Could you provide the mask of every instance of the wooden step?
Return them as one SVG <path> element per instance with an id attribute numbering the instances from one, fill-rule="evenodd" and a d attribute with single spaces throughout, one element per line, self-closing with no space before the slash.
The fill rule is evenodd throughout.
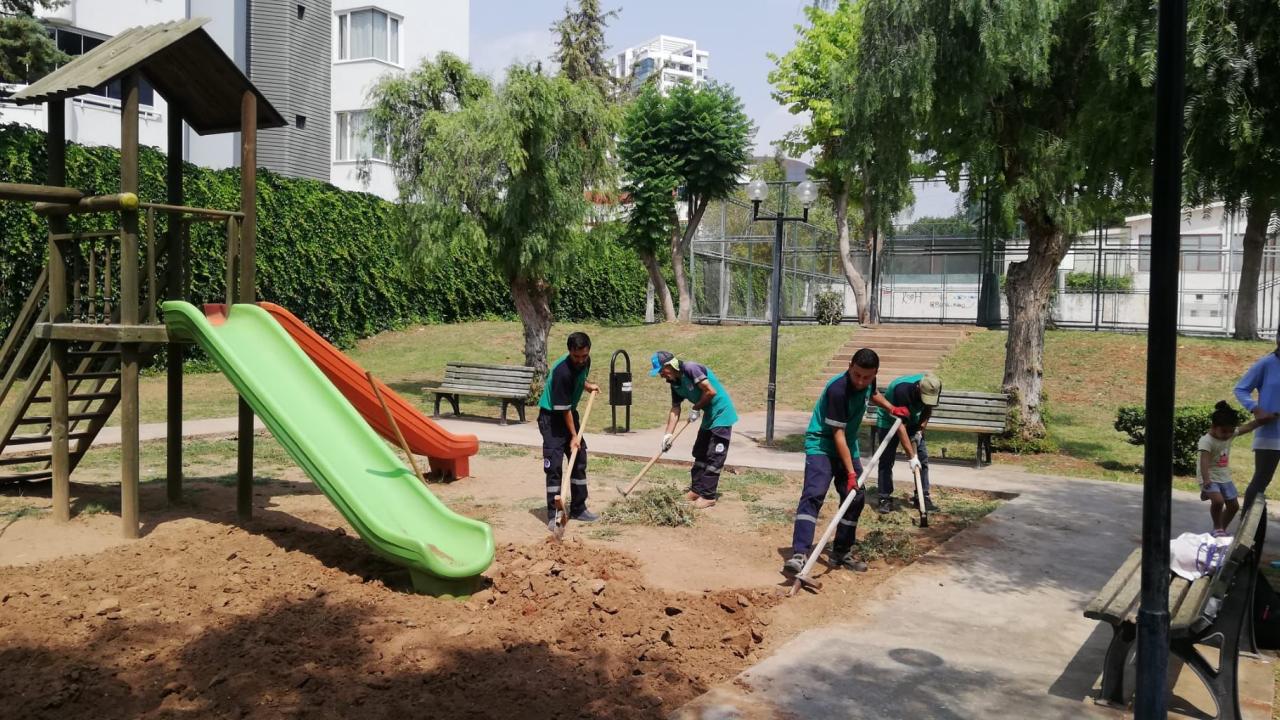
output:
<path id="1" fill-rule="evenodd" d="M 45 469 L 43 470 L 33 471 L 24 473 L 8 474 L 0 474 L 0 483 L 17 482 L 30 482 L 48 480 L 52 478 L 52 469 Z"/>
<path id="2" fill-rule="evenodd" d="M 52 441 L 51 435 L 46 435 L 28 436 L 12 436 L 5 445 L 21 445 L 43 443 L 47 443 Z M 70 441 L 90 439 L 93 434 L 86 432 L 68 433 L 68 440 Z"/>
<path id="3" fill-rule="evenodd" d="M 66 376 L 69 381 L 83 380 L 108 379 L 118 379 L 121 373 L 116 369 L 115 371 L 97 371 L 77 373 L 71 373 Z"/>
<path id="4" fill-rule="evenodd" d="M 20 455 L 0 457 L 0 466 L 32 464 L 46 462 L 51 462 L 52 456 L 47 454 Z"/>
<path id="5" fill-rule="evenodd" d="M 68 413 L 68 422 L 76 422 L 109 417 L 111 413 L 97 412 L 88 412 L 84 413 Z M 18 421 L 18 425 L 50 424 L 53 419 L 49 416 L 31 416 L 22 418 Z"/>
<path id="6" fill-rule="evenodd" d="M 117 392 L 96 392 L 94 393 L 84 393 L 72 394 L 68 396 L 69 401 L 83 401 L 106 400 L 120 397 Z M 40 396 L 32 399 L 32 403 L 46 403 L 51 402 L 51 396 Z"/>

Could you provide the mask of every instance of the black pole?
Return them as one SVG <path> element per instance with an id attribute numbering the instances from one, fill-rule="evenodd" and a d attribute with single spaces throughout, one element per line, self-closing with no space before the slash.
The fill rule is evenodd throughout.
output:
<path id="1" fill-rule="evenodd" d="M 766 445 L 772 446 L 774 437 L 774 429 L 776 394 L 776 379 L 778 340 L 781 310 L 781 287 L 782 265 L 781 255 L 784 227 L 784 214 L 780 210 L 775 218 L 775 239 L 773 248 L 771 294 L 772 310 L 771 317 L 769 374 L 767 392 Z"/>
<path id="2" fill-rule="evenodd" d="M 1167 672 L 1169 648 L 1168 586 L 1174 401 L 1177 342 L 1177 302 L 1186 31 L 1186 0 L 1159 0 L 1153 180 L 1151 288 L 1147 359 L 1146 435 L 1144 458 L 1141 600 L 1138 616 L 1135 720 L 1161 720 L 1167 716 Z"/>
<path id="3" fill-rule="evenodd" d="M 168 502 L 173 503 L 180 501 L 182 496 L 183 452 L 182 422 L 183 414 L 183 369 L 184 347 L 179 343 L 168 343 L 166 347 L 167 390 L 166 491 Z M 172 205 L 184 205 L 183 174 L 183 120 L 175 107 L 168 107 L 167 130 L 166 202 Z M 186 262 L 178 216 L 170 214 L 166 226 L 166 284 L 165 299 L 170 300 L 182 300 L 184 267 Z"/>

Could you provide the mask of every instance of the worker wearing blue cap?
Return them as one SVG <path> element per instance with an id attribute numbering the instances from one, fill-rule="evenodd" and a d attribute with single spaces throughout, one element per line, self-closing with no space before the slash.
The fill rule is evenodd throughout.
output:
<path id="1" fill-rule="evenodd" d="M 698 363 L 676 358 L 672 352 L 658 350 L 651 358 L 652 368 L 650 376 L 660 376 L 670 384 L 672 402 L 661 446 L 663 453 L 670 449 L 674 438 L 673 434 L 681 412 L 683 400 L 689 400 L 692 404 L 688 419 L 689 424 L 702 419 L 693 450 L 693 465 L 691 471 L 691 485 L 686 497 L 699 509 L 712 508 L 716 503 L 719 478 L 725 462 L 732 434 L 732 428 L 738 418 L 730 396 L 714 373 L 708 368 Z"/>

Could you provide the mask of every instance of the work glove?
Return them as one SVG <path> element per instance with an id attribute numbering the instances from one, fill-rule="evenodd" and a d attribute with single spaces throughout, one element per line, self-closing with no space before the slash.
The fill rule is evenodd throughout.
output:
<path id="1" fill-rule="evenodd" d="M 890 412 L 893 416 L 901 418 L 908 418 L 910 414 L 909 408 L 902 406 L 894 406 Z"/>
<path id="2" fill-rule="evenodd" d="M 674 435 L 671 433 L 665 433 L 662 439 L 661 448 L 664 453 L 670 450 L 672 446 L 674 439 Z"/>
<path id="3" fill-rule="evenodd" d="M 923 430 L 918 430 L 911 438 L 913 445 L 918 446 L 922 439 Z"/>
<path id="4" fill-rule="evenodd" d="M 918 471 L 923 467 L 918 457 L 913 456 L 909 460 L 909 467 L 913 472 Z"/>
<path id="5" fill-rule="evenodd" d="M 688 416 L 688 423 L 692 424 L 698 421 L 701 416 L 701 411 L 696 409 L 691 409 Z"/>
<path id="6" fill-rule="evenodd" d="M 847 484 L 846 488 L 847 492 L 855 492 L 858 488 L 858 476 L 856 472 L 847 472 Z"/>

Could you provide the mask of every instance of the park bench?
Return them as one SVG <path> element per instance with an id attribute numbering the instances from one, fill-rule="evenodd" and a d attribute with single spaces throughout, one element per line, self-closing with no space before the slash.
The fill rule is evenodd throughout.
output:
<path id="1" fill-rule="evenodd" d="M 1260 495 L 1245 512 L 1220 567 L 1214 572 L 1191 582 L 1172 573 L 1169 587 L 1170 652 L 1196 673 L 1216 700 L 1217 718 L 1237 720 L 1241 717 L 1237 689 L 1237 661 L 1241 650 L 1257 654 L 1253 630 L 1253 597 L 1266 528 L 1265 500 Z M 1124 682 L 1125 671 L 1135 647 L 1137 616 L 1140 600 L 1141 572 L 1141 548 L 1134 550 L 1086 608 L 1083 616 L 1112 625 L 1113 635 L 1105 656 L 1098 703 L 1120 706 L 1127 704 Z M 1217 670 L 1196 649 L 1197 644 L 1215 645 L 1220 649 Z"/>
<path id="2" fill-rule="evenodd" d="M 441 400 L 446 398 L 452 406 L 454 415 L 460 415 L 459 398 L 463 396 L 490 397 L 501 400 L 501 424 L 506 425 L 508 406 L 514 404 L 520 422 L 525 422 L 525 404 L 534 376 L 534 368 L 523 366 L 451 362 L 446 363 L 445 378 L 438 387 L 426 389 L 435 393 L 434 414 L 439 417 Z"/>
<path id="3" fill-rule="evenodd" d="M 1006 429 L 1008 406 L 1007 394 L 963 391 L 951 391 L 944 389 L 928 423 L 929 430 L 977 434 L 975 466 L 979 468 L 992 461 L 991 436 L 1003 433 Z M 863 422 L 867 425 L 875 425 L 877 413 L 867 412 Z"/>

